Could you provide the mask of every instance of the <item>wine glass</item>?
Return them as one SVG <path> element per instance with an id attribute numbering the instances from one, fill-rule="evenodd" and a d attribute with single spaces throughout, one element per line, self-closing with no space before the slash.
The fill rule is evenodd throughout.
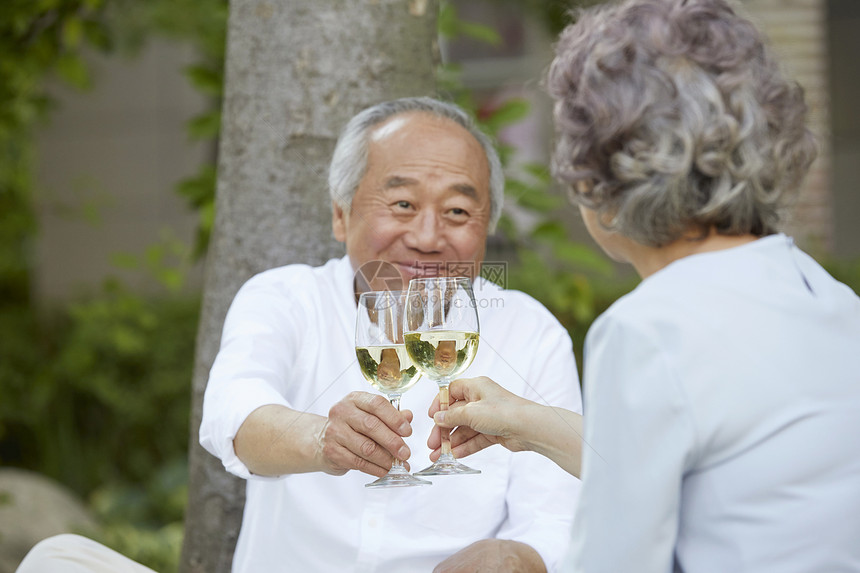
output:
<path id="1" fill-rule="evenodd" d="M 357 359 L 363 376 L 379 391 L 385 395 L 393 406 L 399 410 L 401 395 L 415 384 L 420 377 L 420 373 L 413 364 L 404 347 L 403 330 L 404 293 L 400 291 L 372 291 L 361 294 L 358 303 L 355 342 Z M 432 483 L 415 477 L 407 471 L 401 460 L 395 460 L 388 474 L 366 485 L 366 487 L 397 487 L 427 485 Z"/>
<path id="2" fill-rule="evenodd" d="M 406 349 L 413 362 L 425 374 L 438 384 L 440 392 L 440 410 L 447 410 L 449 405 L 448 387 L 451 380 L 463 372 L 472 362 L 478 349 L 479 337 L 479 324 L 476 304 L 470 280 L 464 277 L 432 277 L 412 279 L 409 284 L 406 301 L 404 336 Z M 442 435 L 441 454 L 437 462 L 414 475 L 432 475 L 476 474 L 481 472 L 458 462 L 451 452 L 449 430 L 440 428 Z"/>

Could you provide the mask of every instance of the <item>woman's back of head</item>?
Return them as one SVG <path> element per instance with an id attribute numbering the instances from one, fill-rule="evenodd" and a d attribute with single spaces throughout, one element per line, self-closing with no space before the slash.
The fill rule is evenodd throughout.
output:
<path id="1" fill-rule="evenodd" d="M 801 87 L 785 78 L 764 42 L 763 36 L 749 20 L 737 14 L 726 0 L 626 0 L 582 12 L 576 23 L 564 30 L 546 82 L 555 101 L 555 121 L 559 137 L 553 163 L 555 175 L 572 186 L 572 199 L 609 217 L 610 228 L 642 244 L 657 247 L 671 243 L 692 230 L 733 235 L 767 235 L 778 231 L 786 210 L 816 154 L 814 139 L 805 124 L 807 110 Z"/>

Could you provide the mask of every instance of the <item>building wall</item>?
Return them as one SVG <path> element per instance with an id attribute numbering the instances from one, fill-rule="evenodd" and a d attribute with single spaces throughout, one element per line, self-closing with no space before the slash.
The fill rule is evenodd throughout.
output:
<path id="1" fill-rule="evenodd" d="M 831 252 L 834 246 L 833 216 L 831 186 L 831 165 L 828 69 L 826 0 L 746 0 L 744 4 L 750 16 L 766 33 L 774 51 L 780 59 L 786 72 L 803 86 L 810 109 L 810 127 L 818 137 L 820 152 L 805 183 L 789 224 L 788 232 L 796 237 L 799 243 L 813 253 L 821 254 Z"/>
<path id="2" fill-rule="evenodd" d="M 129 269 L 117 264 L 117 259 L 138 260 L 144 268 L 148 250 L 155 244 L 192 245 L 197 217 L 174 191 L 177 182 L 195 173 L 211 150 L 189 139 L 184 123 L 205 109 L 206 102 L 190 86 L 181 69 L 194 61 L 190 50 L 154 40 L 135 58 L 94 56 L 91 61 L 95 79 L 93 90 L 83 93 L 60 87 L 53 88 L 58 105 L 36 139 L 37 213 L 39 228 L 35 250 L 34 294 L 37 300 L 47 301 L 83 295 L 98 287 L 106 277 L 117 276 L 139 291 L 164 292 L 152 274 L 140 269 Z M 191 283 L 199 283 L 199 268 L 190 274 Z"/>
<path id="3" fill-rule="evenodd" d="M 834 217 L 834 253 L 842 258 L 860 259 L 860 176 L 860 75 L 860 0 L 828 0 L 828 35 L 831 132 L 831 183 Z"/>

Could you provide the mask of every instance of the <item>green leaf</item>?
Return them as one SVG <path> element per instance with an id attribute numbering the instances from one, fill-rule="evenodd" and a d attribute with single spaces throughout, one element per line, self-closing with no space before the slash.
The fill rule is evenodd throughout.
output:
<path id="1" fill-rule="evenodd" d="M 84 27 L 80 18 L 70 16 L 63 22 L 61 35 L 64 46 L 68 49 L 74 50 L 79 48 L 84 34 Z"/>
<path id="2" fill-rule="evenodd" d="M 471 38 L 494 46 L 501 45 L 502 39 L 497 30 L 491 27 L 481 23 L 465 21 L 460 19 L 456 9 L 451 2 L 442 1 L 437 18 L 437 33 L 444 38 L 453 39 L 461 36 Z"/>
<path id="3" fill-rule="evenodd" d="M 199 65 L 190 66 L 185 69 L 185 73 L 192 85 L 205 94 L 216 96 L 220 96 L 223 91 L 223 75 L 219 69 L 214 69 L 209 65 L 197 64 Z"/>
<path id="4" fill-rule="evenodd" d="M 530 192 L 536 192 L 537 188 L 520 179 L 516 179 L 512 177 L 508 177 L 506 180 L 506 193 L 514 199 L 520 195 Z"/>
<path id="5" fill-rule="evenodd" d="M 463 21 L 462 20 L 457 23 L 456 31 L 461 35 L 472 38 L 485 43 L 495 46 L 500 45 L 502 40 L 500 35 L 497 30 L 489 26 L 479 23 Z"/>
<path id="6" fill-rule="evenodd" d="M 531 233 L 534 239 L 552 243 L 557 242 L 563 242 L 567 240 L 567 232 L 563 224 L 557 221 L 544 221 L 537 226 Z"/>
<path id="7" fill-rule="evenodd" d="M 163 245 L 159 244 L 154 244 L 147 247 L 145 251 L 145 259 L 148 265 L 152 268 L 156 268 L 160 266 L 165 257 L 165 249 Z"/>
<path id="8" fill-rule="evenodd" d="M 507 126 L 512 125 L 526 118 L 529 114 L 531 110 L 531 105 L 527 100 L 520 98 L 513 98 L 506 101 L 500 106 L 493 110 L 491 114 L 482 122 L 494 133 L 500 129 Z"/>
<path id="9" fill-rule="evenodd" d="M 583 244 L 570 242 L 566 242 L 554 245 L 554 253 L 559 259 L 584 270 L 590 270 L 607 276 L 612 274 L 613 270 L 613 266 L 604 256 L 593 249 Z"/>
<path id="10" fill-rule="evenodd" d="M 437 28 L 438 34 L 444 38 L 450 39 L 456 37 L 458 30 L 458 19 L 456 10 L 450 2 L 445 1 L 441 2 L 439 12 L 437 18 Z"/>
<path id="11" fill-rule="evenodd" d="M 119 252 L 111 255 L 110 260 L 112 265 L 124 269 L 135 269 L 139 268 L 139 260 L 137 256 L 133 254 L 125 252 Z"/>
<path id="12" fill-rule="evenodd" d="M 183 272 L 179 269 L 173 268 L 163 268 L 157 273 L 157 277 L 160 283 L 173 293 L 178 292 L 184 284 L 185 276 Z"/>
<path id="13" fill-rule="evenodd" d="M 521 195 L 517 199 L 517 203 L 522 206 L 529 209 L 540 212 L 545 213 L 558 209 L 563 203 L 560 197 L 536 190 L 532 190 Z"/>
<path id="14" fill-rule="evenodd" d="M 496 234 L 504 237 L 509 240 L 513 240 L 517 235 L 517 231 L 516 226 L 511 217 L 504 212 L 497 223 Z"/>
<path id="15" fill-rule="evenodd" d="M 192 139 L 198 140 L 215 138 L 218 134 L 220 130 L 221 118 L 220 110 L 213 110 L 199 115 L 191 119 L 186 125 Z"/>
<path id="16" fill-rule="evenodd" d="M 550 184 L 552 179 L 550 171 L 546 164 L 534 162 L 527 162 L 522 165 L 521 168 L 539 182 L 546 186 Z"/>
<path id="17" fill-rule="evenodd" d="M 83 33 L 88 43 L 102 52 L 107 52 L 111 50 L 113 46 L 113 42 L 107 29 L 100 23 L 88 20 L 83 22 Z"/>
<path id="18" fill-rule="evenodd" d="M 48 12 L 57 8 L 60 6 L 61 0 L 38 0 L 34 8 L 33 12 L 37 14 L 40 13 Z"/>
<path id="19" fill-rule="evenodd" d="M 201 227 L 207 230 L 211 230 L 214 226 L 215 216 L 215 212 L 216 212 L 214 199 L 210 202 L 201 206 L 200 215 L 200 221 Z"/>
<path id="20" fill-rule="evenodd" d="M 200 207 L 206 203 L 210 202 L 214 199 L 217 177 L 217 173 L 216 168 L 212 165 L 203 165 L 197 175 L 183 180 L 177 187 L 177 192 L 188 200 L 191 205 L 195 207 Z"/>
<path id="21" fill-rule="evenodd" d="M 82 59 L 78 56 L 70 54 L 64 54 L 57 59 L 56 66 L 57 71 L 60 77 L 74 87 L 81 89 L 85 89 L 89 88 L 91 83 L 89 73 Z"/>

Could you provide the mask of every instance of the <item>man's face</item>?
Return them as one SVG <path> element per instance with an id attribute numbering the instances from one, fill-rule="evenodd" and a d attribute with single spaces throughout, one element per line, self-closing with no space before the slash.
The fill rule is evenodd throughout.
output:
<path id="1" fill-rule="evenodd" d="M 396 115 L 373 130 L 369 144 L 367 170 L 357 189 L 348 214 L 335 204 L 333 208 L 333 233 L 338 241 L 344 242 L 354 271 L 370 261 L 381 260 L 396 265 L 406 285 L 412 277 L 452 274 L 475 276 L 484 255 L 490 214 L 489 167 L 481 145 L 464 129 L 452 121 L 419 112 Z M 385 289 L 385 284 L 357 285 L 357 291 Z M 446 270 L 446 265 L 461 264 L 467 272 Z"/>

